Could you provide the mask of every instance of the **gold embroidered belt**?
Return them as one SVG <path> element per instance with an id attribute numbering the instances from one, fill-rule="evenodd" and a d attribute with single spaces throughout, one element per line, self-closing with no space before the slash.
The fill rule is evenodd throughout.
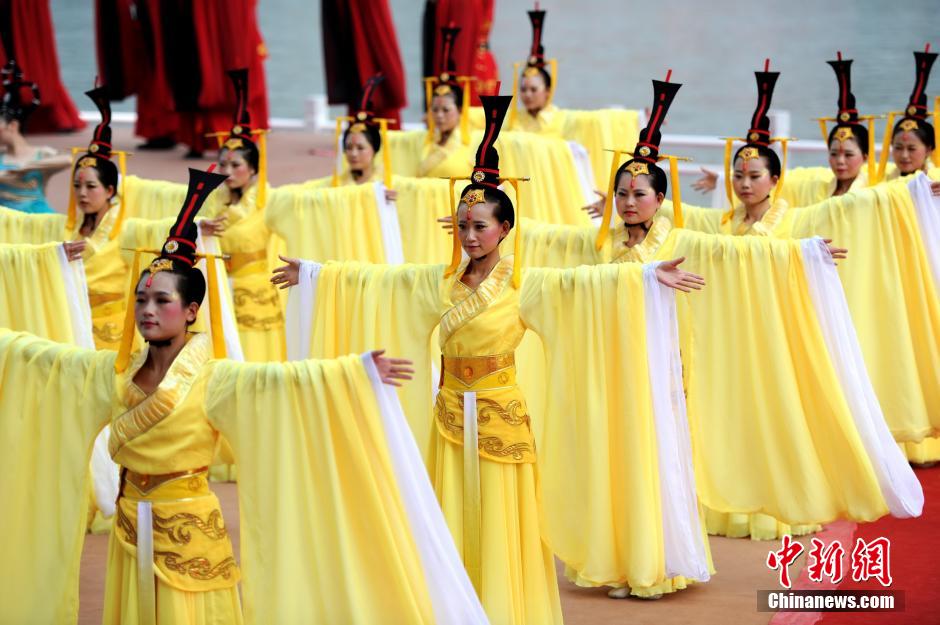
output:
<path id="1" fill-rule="evenodd" d="M 237 585 L 240 575 L 222 516 L 218 499 L 209 489 L 206 468 L 160 475 L 144 475 L 124 469 L 113 534 L 122 547 L 135 557 L 138 576 L 138 625 L 152 625 L 156 622 L 155 579 L 179 590 L 198 592 L 228 588 Z M 141 487 L 140 482 L 146 482 L 151 488 Z"/>
<path id="2" fill-rule="evenodd" d="M 137 497 L 132 493 L 128 493 L 122 487 L 122 495 L 132 498 L 144 498 L 151 493 L 165 484 L 175 480 L 180 480 L 181 484 L 177 485 L 183 497 L 194 497 L 193 491 L 200 490 L 197 486 L 200 482 L 201 474 L 208 472 L 208 466 L 196 469 L 157 475 L 140 474 L 124 468 L 123 475 L 124 481 L 134 486 L 143 497 Z M 184 482 L 181 478 L 190 478 Z M 168 496 L 174 493 L 163 493 Z"/>
<path id="3" fill-rule="evenodd" d="M 125 296 L 121 293 L 90 293 L 88 297 L 90 307 L 94 308 L 111 302 L 119 301 L 123 301 Z"/>
<path id="4" fill-rule="evenodd" d="M 435 420 L 439 434 L 448 441 L 462 446 L 463 521 L 462 526 L 464 564 L 472 583 L 479 592 L 482 588 L 482 504 L 480 458 L 501 463 L 535 463 L 535 446 L 525 401 L 517 386 L 513 353 L 474 357 L 443 357 L 440 387 L 435 403 Z"/>
<path id="5" fill-rule="evenodd" d="M 267 250 L 263 249 L 253 252 L 234 252 L 229 254 L 229 258 L 225 262 L 226 268 L 229 273 L 233 273 L 237 272 L 249 264 L 267 260 Z M 268 270 L 265 266 L 263 270 Z"/>
<path id="6" fill-rule="evenodd" d="M 487 383 L 491 383 L 500 387 L 515 385 L 514 352 L 504 354 L 470 357 L 442 357 L 440 387 L 454 388 L 454 390 L 464 390 L 472 387 L 476 390 L 484 390 L 490 387 Z M 495 373 L 504 373 L 505 375 L 490 378 Z M 456 385 L 451 382 L 458 381 Z M 453 377 L 453 381 L 448 378 Z"/>

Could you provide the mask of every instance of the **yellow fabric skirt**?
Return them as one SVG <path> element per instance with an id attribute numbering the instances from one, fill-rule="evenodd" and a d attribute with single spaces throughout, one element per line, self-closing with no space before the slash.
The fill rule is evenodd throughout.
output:
<path id="1" fill-rule="evenodd" d="M 482 504 L 481 550 L 482 576 L 481 601 L 492 625 L 562 624 L 562 615 L 552 553 L 541 540 L 537 496 L 537 481 L 535 465 L 531 463 L 501 463 L 480 458 L 480 485 Z M 434 428 L 431 448 L 430 463 L 435 491 L 452 535 L 459 550 L 463 544 L 463 447 L 446 439 Z"/>
<path id="2" fill-rule="evenodd" d="M 266 261 L 258 261 L 240 269 L 238 273 L 232 275 L 233 283 L 233 297 L 240 341 L 246 361 L 253 362 L 281 362 L 286 360 L 286 344 L 283 313 L 280 298 L 277 290 L 271 283 Z"/>
<path id="3" fill-rule="evenodd" d="M 659 584 L 641 588 L 631 588 L 630 595 L 639 597 L 647 598 L 679 591 L 684 589 L 695 582 L 682 576 L 672 577 Z M 565 576 L 573 583 L 581 587 L 590 588 L 596 588 L 598 584 L 582 577 L 577 570 L 566 565 L 565 570 Z M 624 585 L 613 584 L 608 585 L 613 588 L 619 588 Z"/>
<path id="4" fill-rule="evenodd" d="M 927 437 L 918 443 L 906 442 L 900 443 L 902 450 L 909 462 L 916 464 L 925 464 L 940 461 L 940 438 L 936 437 Z"/>
<path id="5" fill-rule="evenodd" d="M 773 517 L 762 513 L 725 513 L 703 506 L 705 510 L 705 522 L 706 530 L 709 535 L 725 536 L 731 538 L 740 538 L 749 537 L 753 540 L 776 540 L 785 535 L 798 536 L 809 534 L 821 530 L 821 525 L 790 525 L 779 521 Z"/>
<path id="6" fill-rule="evenodd" d="M 237 586 L 204 592 L 189 592 L 171 587 L 157 577 L 155 583 L 156 625 L 239 625 L 243 622 Z M 123 548 L 112 531 L 109 544 L 103 625 L 134 625 L 138 623 L 137 559 Z"/>

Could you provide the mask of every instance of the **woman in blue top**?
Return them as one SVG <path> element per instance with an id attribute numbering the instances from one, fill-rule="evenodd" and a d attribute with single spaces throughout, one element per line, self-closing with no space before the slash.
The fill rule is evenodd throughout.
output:
<path id="1" fill-rule="evenodd" d="M 55 173 L 69 167 L 71 162 L 67 155 L 60 155 L 51 147 L 36 147 L 29 144 L 22 134 L 27 117 L 39 106 L 39 92 L 36 84 L 24 81 L 22 71 L 12 59 L 2 71 L 3 94 L 0 103 L 0 201 L 1 206 L 30 213 L 55 213 L 45 198 L 45 188 L 49 177 Z"/>

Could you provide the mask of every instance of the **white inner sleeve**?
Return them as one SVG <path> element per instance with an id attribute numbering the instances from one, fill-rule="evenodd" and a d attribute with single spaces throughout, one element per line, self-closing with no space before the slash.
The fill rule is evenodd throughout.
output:
<path id="1" fill-rule="evenodd" d="M 686 409 L 679 349 L 678 328 L 674 291 L 660 284 L 654 272 L 660 263 L 645 264 L 643 274 L 649 372 L 657 441 L 658 470 L 661 495 L 666 577 L 682 576 L 703 582 L 710 578 L 709 570 L 697 500 L 692 462 L 692 451 Z"/>
<path id="2" fill-rule="evenodd" d="M 567 141 L 584 200 L 586 205 L 594 203 L 598 198 L 594 191 L 594 176 L 589 154 L 585 147 L 576 141 Z"/>
<path id="3" fill-rule="evenodd" d="M 801 240 L 805 271 L 811 296 L 828 350 L 859 435 L 871 462 L 884 498 L 892 515 L 901 518 L 920 516 L 925 498 L 920 483 L 891 434 L 870 380 L 840 280 L 827 246 L 820 237 Z"/>
<path id="4" fill-rule="evenodd" d="M 428 474 L 394 389 L 383 384 L 370 352 L 361 356 L 381 413 L 386 438 L 396 480 L 409 521 L 413 538 L 420 554 L 425 580 L 434 611 L 436 623 L 440 625 L 471 625 L 488 623 L 487 617 L 465 570 L 431 485 Z"/>
<path id="5" fill-rule="evenodd" d="M 931 268 L 936 288 L 940 291 L 940 196 L 933 195 L 931 188 L 931 180 L 924 173 L 919 173 L 907 184 L 916 209 L 920 230 Z"/>
<path id="6" fill-rule="evenodd" d="M 74 345 L 88 349 L 95 349 L 90 308 L 84 266 L 81 260 L 69 262 L 63 246 L 58 245 L 57 252 L 69 309 L 70 322 L 72 327 Z M 119 467 L 112 459 L 108 450 L 110 427 L 106 425 L 96 438 L 93 445 L 90 463 L 93 493 L 97 507 L 105 518 L 111 518 L 115 512 L 115 503 L 119 490 Z"/>
<path id="7" fill-rule="evenodd" d="M 376 202 L 379 217 L 385 255 L 385 262 L 392 265 L 404 263 L 404 256 L 400 225 L 397 216 L 397 209 L 395 203 L 386 199 L 386 186 L 381 182 L 376 182 L 374 186 Z"/>
<path id="8" fill-rule="evenodd" d="M 322 264 L 310 261 L 300 261 L 298 284 L 289 289 L 285 318 L 285 327 L 287 347 L 287 357 L 289 361 L 302 360 L 310 357 L 311 326 L 315 312 L 316 295 L 318 279 Z"/>
<path id="9" fill-rule="evenodd" d="M 236 361 L 244 361 L 244 356 L 237 325 L 233 312 L 234 308 L 232 293 L 224 262 L 218 258 L 216 265 L 217 291 L 219 295 L 221 320 L 226 348 L 227 358 Z M 200 232 L 197 236 L 197 249 L 206 254 L 222 255 L 218 237 L 214 236 L 203 237 Z M 208 282 L 208 275 L 206 269 L 202 270 Z M 209 306 L 208 296 L 205 305 Z M 204 260 L 209 263 L 209 258 Z"/>

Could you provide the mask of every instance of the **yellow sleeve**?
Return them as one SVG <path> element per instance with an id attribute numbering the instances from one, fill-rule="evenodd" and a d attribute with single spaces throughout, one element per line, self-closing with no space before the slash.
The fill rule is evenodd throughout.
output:
<path id="1" fill-rule="evenodd" d="M 89 460 L 94 439 L 110 418 L 112 396 L 114 352 L 96 352 L 55 343 L 26 334 L 0 329 L 0 449 L 0 490 L 3 494 L 4 514 L 0 515 L 0 532 L 6 539 L 0 577 L 0 598 L 4 620 L 11 623 L 71 624 L 78 620 L 79 568 L 88 506 Z"/>
<path id="2" fill-rule="evenodd" d="M 265 211 L 265 223 L 272 232 L 284 240 L 288 256 L 314 259 L 318 261 L 347 260 L 380 263 L 386 260 L 374 183 L 350 186 L 311 188 L 305 185 L 292 185 L 281 187 L 270 199 Z"/>
<path id="3" fill-rule="evenodd" d="M 496 145 L 499 154 L 501 175 L 531 178 L 529 182 L 520 183 L 521 207 L 508 183 L 505 187 L 520 215 L 549 223 L 589 226 L 591 220 L 582 209 L 585 204 L 584 196 L 569 146 L 565 140 L 523 132 L 501 132 Z"/>
<path id="4" fill-rule="evenodd" d="M 912 198 L 905 179 L 878 185 L 791 212 L 789 222 L 779 233 L 795 237 L 820 236 L 832 240 L 836 246 L 850 249 L 848 259 L 839 263 L 838 269 L 869 373 L 893 435 L 898 441 L 918 441 L 940 428 L 940 386 L 937 382 L 940 359 L 940 291 L 934 281 Z"/>
<path id="5" fill-rule="evenodd" d="M 611 154 L 604 150 L 621 149 L 628 149 L 636 144 L 639 131 L 638 111 L 623 109 L 601 109 L 597 110 L 567 110 L 561 135 L 567 140 L 575 141 L 585 147 L 590 156 L 596 189 L 607 189 Z"/>
<path id="6" fill-rule="evenodd" d="M 449 261 L 452 249 L 452 236 L 440 227 L 437 218 L 449 216 L 449 183 L 445 180 L 395 176 L 393 186 L 397 193 L 396 206 L 405 261 L 409 263 L 440 263 Z"/>
<path id="7" fill-rule="evenodd" d="M 684 228 L 695 231 L 716 234 L 720 233 L 721 219 L 724 212 L 723 210 L 692 205 L 682 202 L 682 209 L 684 224 Z M 671 200 L 665 200 L 659 212 L 659 214 L 669 219 L 675 227 L 674 209 Z"/>
<path id="8" fill-rule="evenodd" d="M 438 383 L 431 376 L 431 336 L 443 311 L 441 293 L 444 265 L 370 265 L 348 262 L 325 264 L 319 272 L 313 314 L 309 317 L 311 341 L 309 355 L 318 358 L 330 358 L 377 349 L 386 349 L 389 355 L 413 360 L 416 371 L 414 379 L 399 389 L 400 398 L 420 449 L 424 455 L 431 440 L 432 412 L 432 384 Z"/>
<path id="9" fill-rule="evenodd" d="M 762 512 L 790 524 L 825 523 L 841 517 L 869 521 L 887 513 L 887 507 L 829 353 L 809 288 L 799 241 L 750 236 L 733 237 L 676 230 L 659 252 L 658 259 L 686 256 L 685 269 L 706 276 L 707 287 L 686 297 L 688 314 L 680 314 L 680 324 L 692 326 L 683 333 L 687 339 L 682 356 L 687 379 L 686 389 L 699 499 L 708 507 L 719 511 L 745 513 Z"/>
<path id="10" fill-rule="evenodd" d="M 83 277 L 75 272 L 75 264 L 65 264 L 61 243 L 47 243 L 43 245 L 12 245 L 0 244 L 0 267 L 4 268 L 0 274 L 0 327 L 29 332 L 39 337 L 62 343 L 76 343 L 76 323 L 90 324 L 90 318 L 73 319 L 71 298 L 77 298 L 84 290 L 76 288 Z"/>
<path id="11" fill-rule="evenodd" d="M 413 131 L 389 131 L 387 134 L 393 173 L 400 176 L 414 177 L 418 175 L 423 155 L 424 147 L 428 137 L 427 131 L 422 130 Z"/>
<path id="12" fill-rule="evenodd" d="M 66 219 L 65 215 L 57 214 L 31 214 L 6 208 L 0 206 L 0 243 L 40 244 L 52 241 L 60 241 L 66 239 L 65 225 Z"/>
<path id="13" fill-rule="evenodd" d="M 434 615 L 408 519 L 397 485 L 380 414 L 365 368 L 357 355 L 334 360 L 255 364 L 214 361 L 206 395 L 207 415 L 232 445 L 239 468 L 239 493 L 242 533 L 243 597 L 246 622 L 299 622 L 370 623 L 386 621 L 390 615 L 407 623 L 434 623 Z"/>
<path id="14" fill-rule="evenodd" d="M 800 167 L 786 171 L 782 187 L 778 198 L 786 201 L 790 208 L 800 208 L 821 202 L 829 198 L 833 189 L 834 175 L 831 169 L 827 167 Z"/>
<path id="15" fill-rule="evenodd" d="M 633 587 L 649 587 L 665 580 L 664 549 L 655 426 L 649 380 L 642 267 L 633 263 L 571 269 L 529 269 L 524 276 L 520 298 L 521 315 L 526 325 L 541 337 L 546 353 L 546 411 L 538 451 L 545 541 L 553 551 L 583 579 L 595 584 L 625 582 Z"/>
<path id="16" fill-rule="evenodd" d="M 148 219 L 162 219 L 171 217 L 175 219 L 186 196 L 187 185 L 161 180 L 155 180 L 140 178 L 129 174 L 124 183 L 124 201 L 125 219 L 132 217 Z"/>
<path id="17" fill-rule="evenodd" d="M 553 224 L 522 218 L 520 228 L 512 230 L 509 240 L 518 235 L 522 236 L 522 258 L 524 267 L 566 268 L 586 264 L 591 265 L 601 263 L 605 250 L 595 251 L 595 242 L 598 230 L 596 226 L 576 226 Z M 504 249 L 512 249 L 512 239 L 503 244 Z"/>

